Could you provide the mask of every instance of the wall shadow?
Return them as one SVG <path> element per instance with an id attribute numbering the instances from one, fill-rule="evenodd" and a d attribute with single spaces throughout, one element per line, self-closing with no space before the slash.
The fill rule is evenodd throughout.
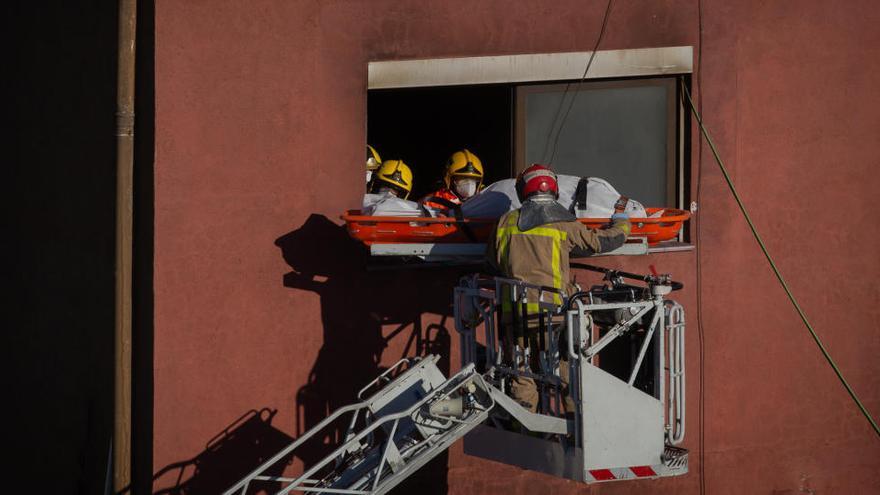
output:
<path id="1" fill-rule="evenodd" d="M 152 478 L 153 486 L 161 486 L 154 489 L 153 495 L 216 495 L 228 489 L 248 473 L 274 455 L 294 439 L 271 425 L 277 411 L 265 408 L 260 410 L 250 410 L 238 418 L 207 442 L 205 450 L 192 458 L 170 464 L 157 471 Z M 280 476 L 292 459 L 288 458 L 277 462 L 266 474 L 272 476 Z M 256 488 L 263 489 L 272 488 L 264 483 Z M 276 484 L 275 490 L 280 489 L 280 484 Z M 255 494 L 259 490 L 250 490 Z"/>
<path id="2" fill-rule="evenodd" d="M 5 409 L 11 413 L 4 450 L 11 454 L 4 468 L 13 477 L 3 491 L 13 493 L 32 491 L 72 494 L 102 494 L 106 484 L 113 420 L 115 167 L 115 126 L 117 3 L 88 0 L 81 2 L 9 2 L 3 4 L 8 36 L 13 40 L 6 88 L 5 112 L 13 121 L 4 160 L 3 197 L 11 207 L 4 216 L 2 278 L 9 294 L 4 299 L 3 347 Z"/>
<path id="3" fill-rule="evenodd" d="M 152 492 L 153 418 L 154 304 L 153 269 L 154 249 L 154 188 L 155 114 L 154 61 L 155 0 L 139 0 L 137 4 L 136 63 L 134 170 L 132 306 L 132 393 L 131 440 L 132 457 L 131 474 L 132 494 L 137 495 L 147 494 Z"/>
<path id="4" fill-rule="evenodd" d="M 386 368 L 379 363 L 394 363 L 398 358 L 436 354 L 441 355 L 440 369 L 448 375 L 452 321 L 452 289 L 464 271 L 460 269 L 424 270 L 398 269 L 368 270 L 369 254 L 365 246 L 351 238 L 343 228 L 323 216 L 314 214 L 301 227 L 277 239 L 276 243 L 292 271 L 283 276 L 284 287 L 314 292 L 320 296 L 323 328 L 323 345 L 311 369 L 307 383 L 297 391 L 297 431 L 300 435 L 338 408 L 354 402 L 358 391 Z M 421 494 L 446 494 L 448 457 L 444 452 L 393 492 L 410 493 L 417 486 Z M 325 436 L 298 454 L 306 465 L 315 463 L 328 453 L 344 432 L 344 425 L 329 428 Z M 440 323 L 424 324 L 422 317 L 426 313 L 442 315 Z M 392 341 L 395 348 L 403 348 L 399 355 L 385 356 Z"/>

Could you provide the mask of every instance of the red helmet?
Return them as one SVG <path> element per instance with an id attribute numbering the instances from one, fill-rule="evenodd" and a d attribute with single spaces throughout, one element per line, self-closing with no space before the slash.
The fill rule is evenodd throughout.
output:
<path id="1" fill-rule="evenodd" d="M 549 168 L 543 165 L 537 164 L 533 164 L 518 175 L 516 183 L 516 190 L 520 201 L 524 201 L 534 194 L 553 194 L 554 198 L 558 198 L 559 192 L 556 174 Z"/>

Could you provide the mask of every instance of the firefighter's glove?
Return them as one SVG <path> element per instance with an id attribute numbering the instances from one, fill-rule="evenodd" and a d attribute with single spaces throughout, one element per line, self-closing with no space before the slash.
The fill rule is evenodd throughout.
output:
<path id="1" fill-rule="evenodd" d="M 631 226 L 628 213 L 619 212 L 621 213 L 616 213 L 611 216 L 611 222 L 613 227 L 617 227 L 624 231 L 625 235 L 629 236 L 631 231 Z"/>

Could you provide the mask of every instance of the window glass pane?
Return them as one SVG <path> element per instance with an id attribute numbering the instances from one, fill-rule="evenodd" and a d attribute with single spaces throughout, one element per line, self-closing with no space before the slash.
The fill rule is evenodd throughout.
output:
<path id="1" fill-rule="evenodd" d="M 622 194 L 639 201 L 647 206 L 671 206 L 667 191 L 668 171 L 669 130 L 667 86 L 663 84 L 580 89 L 560 135 L 553 167 L 559 173 L 580 176 L 591 176 L 606 179 Z M 527 88 L 524 99 L 524 123 L 524 161 L 519 163 L 544 163 L 550 159 L 553 145 L 552 140 L 548 143 L 548 135 L 564 91 L 564 85 L 555 85 L 551 87 Z M 572 87 L 560 112 L 560 120 L 576 90 Z"/>

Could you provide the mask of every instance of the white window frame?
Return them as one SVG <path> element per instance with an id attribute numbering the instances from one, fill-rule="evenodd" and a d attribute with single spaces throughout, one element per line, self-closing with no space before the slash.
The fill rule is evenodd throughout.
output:
<path id="1" fill-rule="evenodd" d="M 508 84 L 528 82 L 550 82 L 582 79 L 584 69 L 593 51 L 575 52 L 399 60 L 385 60 L 369 61 L 367 65 L 367 90 L 487 84 Z M 693 73 L 693 46 L 688 46 L 662 47 L 597 51 L 585 80 L 634 77 L 687 75 Z M 684 194 L 685 141 L 683 120 L 679 119 L 678 165 L 679 189 L 676 193 L 679 208 L 686 208 Z M 653 252 L 672 251 L 693 248 L 689 244 L 650 250 Z"/>

